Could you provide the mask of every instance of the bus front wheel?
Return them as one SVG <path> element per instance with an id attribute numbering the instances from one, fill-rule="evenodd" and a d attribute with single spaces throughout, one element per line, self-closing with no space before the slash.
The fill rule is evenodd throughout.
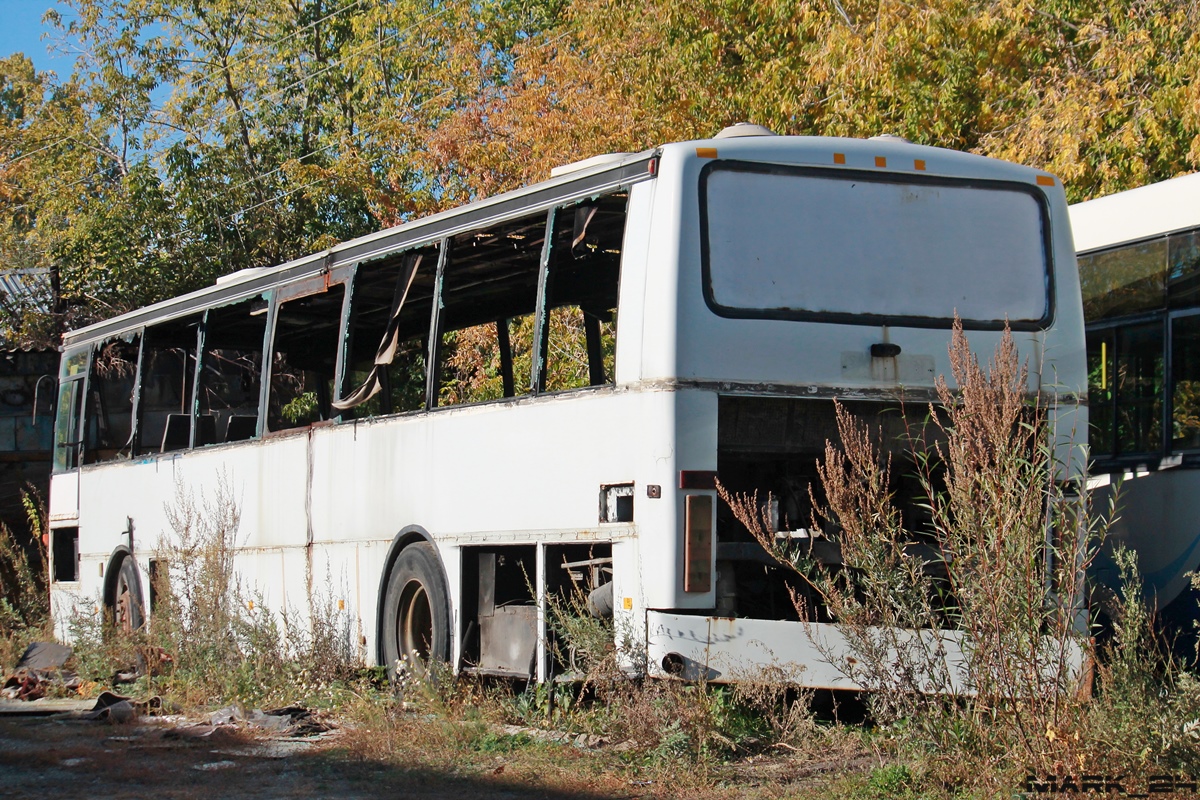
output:
<path id="1" fill-rule="evenodd" d="M 403 659 L 415 669 L 423 670 L 430 661 L 448 662 L 450 655 L 450 628 L 449 595 L 446 581 L 433 546 L 426 542 L 420 542 L 404 548 L 394 562 L 390 571 L 384 603 L 383 653 L 389 676 L 395 677 L 398 662 Z"/>

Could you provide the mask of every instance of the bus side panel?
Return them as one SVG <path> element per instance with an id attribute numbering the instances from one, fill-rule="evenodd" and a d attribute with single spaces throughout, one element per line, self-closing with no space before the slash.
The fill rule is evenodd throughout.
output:
<path id="1" fill-rule="evenodd" d="M 142 572 L 143 600 L 148 598 L 148 561 L 160 555 L 183 533 L 172 526 L 171 515 L 183 520 L 190 511 L 197 519 L 195 531 L 222 518 L 221 509 L 236 509 L 235 528 L 227 528 L 228 541 L 237 548 L 243 601 L 255 599 L 283 611 L 285 587 L 295 586 L 294 580 L 304 581 L 306 566 L 303 547 L 307 539 L 306 497 L 307 436 L 300 434 L 234 447 L 215 448 L 146 459 L 137 462 L 88 467 L 80 474 L 81 542 L 86 549 L 81 555 L 80 597 L 99 602 L 103 592 L 103 572 L 117 546 L 131 548 Z"/>
<path id="2" fill-rule="evenodd" d="M 130 548 L 142 572 L 143 594 L 147 591 L 147 570 L 149 557 L 159 548 L 163 533 L 167 528 L 167 508 L 175 499 L 175 484 L 180 455 L 131 463 L 86 467 L 79 473 L 81 574 L 80 591 L 82 597 L 99 606 L 104 598 L 102 570 L 106 570 L 114 551 L 121 546 Z M 129 541 L 128 529 L 133 530 L 133 542 Z"/>
<path id="3" fill-rule="evenodd" d="M 676 295 L 680 254 L 680 220 L 682 209 L 677 177 L 667 173 L 654 181 L 653 206 L 651 212 L 654 227 L 647 240 L 645 255 L 644 302 L 640 330 L 640 360 L 637 378 L 644 381 L 670 380 L 677 375 L 676 363 L 677 305 L 674 299 Z M 669 167 L 672 162 L 664 160 L 663 167 Z M 636 224 L 632 214 L 628 224 Z"/>
<path id="4" fill-rule="evenodd" d="M 451 590 L 452 613 L 459 612 L 460 546 L 572 541 L 608 541 L 628 534 L 629 525 L 602 523 L 599 513 L 600 492 L 605 485 L 634 484 L 634 526 L 643 540 L 653 542 L 642 563 L 652 565 L 643 587 L 648 601 L 674 606 L 676 577 L 662 565 L 675 565 L 676 505 L 669 499 L 676 495 L 675 412 L 676 392 L 626 393 L 603 389 L 442 410 L 431 414 L 378 419 L 322 429 L 313 433 L 312 509 L 317 583 L 331 577 L 335 595 L 354 598 L 355 628 L 361 624 L 369 655 L 374 653 L 378 588 L 382 581 L 387 548 L 400 530 L 417 525 L 437 541 Z M 624 598 L 642 596 L 628 576 L 620 578 Z M 646 486 L 660 486 L 661 499 L 649 498 Z"/>

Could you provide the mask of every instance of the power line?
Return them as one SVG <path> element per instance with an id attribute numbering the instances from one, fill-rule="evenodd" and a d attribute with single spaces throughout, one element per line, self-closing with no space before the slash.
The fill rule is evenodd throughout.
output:
<path id="1" fill-rule="evenodd" d="M 326 65 L 322 69 L 307 74 L 303 77 L 285 86 L 274 89 L 256 99 L 259 104 L 269 100 L 320 76 L 341 65 L 372 47 L 380 47 L 384 44 L 394 40 L 413 30 L 419 25 L 447 12 L 456 5 L 468 0 L 458 0 L 441 9 L 420 18 L 405 28 L 397 31 L 380 40 L 369 42 Z M 229 120 L 235 116 L 244 116 L 248 113 L 245 107 L 234 107 L 210 122 L 204 127 L 211 127 Z M 179 136 L 166 140 L 169 144 L 187 136 L 187 132 L 180 132 Z M 163 151 L 147 151 L 150 156 L 157 155 Z"/>
<path id="2" fill-rule="evenodd" d="M 361 5 L 364 0 L 356 0 L 353 3 L 323 17 L 271 42 L 271 48 L 284 42 L 321 23 Z M 245 54 L 210 72 L 195 78 L 188 85 L 187 89 L 194 89 L 202 84 L 212 80 L 235 65 L 250 58 L 252 54 Z M 0 170 L 20 161 L 61 144 L 72 141 L 74 137 L 65 136 L 29 153 L 24 154 L 1 165 Z"/>
<path id="3" fill-rule="evenodd" d="M 325 181 L 327 177 L 323 176 L 302 185 L 281 193 L 271 198 L 238 209 L 214 220 L 217 225 L 232 221 L 248 212 L 293 195 Z M 411 109 L 416 112 L 429 104 L 443 98 L 452 93 L 452 90 L 445 90 L 424 100 Z M 189 233 L 197 233 L 190 226 L 184 225 L 182 228 L 162 238 L 169 240 L 177 240 Z M 267 173 L 247 179 L 231 187 L 227 191 L 235 189 L 284 169 L 284 165 Z M 302 156 L 299 160 L 315 154 L 320 151 L 314 151 Z M 383 124 L 383 119 L 373 127 L 377 128 Z M 330 145 L 320 150 L 329 149 Z"/>
<path id="4" fill-rule="evenodd" d="M 371 46 L 379 46 L 410 31 L 418 25 L 447 12 L 458 3 L 452 3 L 437 11 L 424 16 L 407 27 L 384 38 L 358 48 L 318 72 L 309 74 L 297 81 L 266 94 L 260 100 L 269 98 L 312 79 L 357 55 Z M 324 181 L 322 177 L 273 197 L 239 209 L 216 220 L 218 224 L 232 220 L 248 212 L 290 196 Z M 224 191 L 232 191 L 253 182 L 258 182 L 285 169 L 286 163 L 265 173 L 257 174 L 229 187 Z M 568 34 L 562 33 L 539 44 L 523 53 L 512 58 L 513 65 L 533 52 L 544 49 L 555 44 Z M 411 111 L 420 110 L 430 103 L 454 93 L 455 89 L 446 89 L 414 106 Z M 336 147 L 336 142 L 303 154 L 294 160 L 298 162 Z M 64 187 L 60 191 L 68 190 L 104 173 L 97 171 Z M 176 239 L 192 231 L 188 225 L 168 235 L 166 239 Z M 386 120 L 380 120 L 377 125 L 360 129 L 361 132 L 377 131 Z M 150 156 L 162 153 L 164 149 L 157 151 L 147 151 Z M 223 115 L 222 120 L 230 118 L 234 112 Z M 246 113 L 240 109 L 235 109 L 235 112 Z M 349 6 L 342 9 L 344 11 L 354 6 Z M 26 204 L 16 208 L 23 208 Z"/>
<path id="5" fill-rule="evenodd" d="M 347 12 L 362 4 L 365 0 L 356 0 L 354 2 L 337 10 L 286 35 L 273 40 L 269 45 L 273 48 L 328 20 Z M 227 64 L 210 73 L 195 78 L 189 85 L 189 89 L 196 88 L 201 84 L 212 80 L 222 73 L 227 71 L 233 66 L 251 58 L 251 53 L 234 59 Z"/>
<path id="6" fill-rule="evenodd" d="M 405 28 L 382 39 L 370 42 L 327 65 L 322 69 L 257 98 L 260 103 L 307 82 L 342 64 L 371 47 L 379 47 L 409 32 L 419 25 L 447 12 L 455 6 L 467 0 L 458 0 L 415 21 Z M 0 165 L 0 169 L 4 169 L 37 154 L 74 140 L 74 136 L 64 136 L 28 153 L 23 154 Z M 326 20 L 359 6 L 365 0 L 356 0 L 356 2 L 271 42 L 271 47 L 279 44 Z M 187 88 L 194 88 L 213 79 L 233 66 L 251 58 L 253 54 L 247 54 L 202 76 L 193 79 Z M 187 136 L 189 132 L 180 132 L 179 136 L 168 137 L 160 148 L 143 150 L 142 155 L 148 158 L 159 156 L 177 141 Z M 211 127 L 227 120 L 236 115 L 244 115 L 248 112 L 243 108 L 235 108 L 208 122 L 204 127 Z M 162 124 L 148 121 L 150 126 Z M 89 177 L 102 174 L 98 171 Z"/>

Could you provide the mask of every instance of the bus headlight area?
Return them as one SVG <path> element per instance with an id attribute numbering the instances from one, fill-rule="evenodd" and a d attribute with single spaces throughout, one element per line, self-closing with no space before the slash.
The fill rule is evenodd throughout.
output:
<path id="1" fill-rule="evenodd" d="M 720 682 L 772 669 L 789 682 L 823 688 L 869 688 L 849 668 L 855 645 L 835 620 L 803 616 L 792 599 L 798 584 L 736 520 L 716 489 L 773 498 L 772 525 L 809 545 L 811 557 L 836 567 L 839 551 L 811 522 L 826 440 L 836 439 L 835 401 L 878 428 L 885 443 L 911 437 L 951 366 L 947 351 L 956 318 L 986 359 L 1009 326 L 1022 356 L 1030 359 L 1029 396 L 1053 382 L 1063 405 L 1050 418 L 1074 420 L 1082 429 L 1053 431 L 1064 452 L 1082 444 L 1086 431 L 1084 338 L 1079 290 L 1062 186 L 1039 170 L 890 139 L 856 140 L 755 135 L 687 142 L 584 162 L 538 184 L 398 226 L 286 264 L 229 275 L 216 285 L 71 332 L 64 336 L 50 506 L 53 610 L 63 636 L 71 613 L 99 608 L 132 628 L 155 619 L 154 575 L 188 567 L 168 560 L 183 497 L 200 510 L 225 509 L 235 581 L 259 598 L 255 613 L 312 612 L 335 599 L 363 660 L 393 668 L 402 658 L 438 659 L 469 673 L 546 681 L 576 673 L 575 655 L 555 614 L 589 614 L 609 625 L 628 670 Z M 964 691 L 952 632 L 896 631 L 897 648 L 944 648 L 947 679 L 925 683 L 931 691 Z M 924 520 L 907 463 L 897 466 L 895 496 L 915 532 Z M 929 544 L 916 532 L 906 545 L 916 554 Z"/>

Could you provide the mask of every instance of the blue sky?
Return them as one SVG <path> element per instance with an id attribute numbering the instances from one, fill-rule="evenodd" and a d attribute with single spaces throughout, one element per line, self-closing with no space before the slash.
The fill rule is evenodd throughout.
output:
<path id="1" fill-rule="evenodd" d="M 73 59 L 67 56 L 52 56 L 48 51 L 50 42 L 40 37 L 46 30 L 41 21 L 42 17 L 48 9 L 58 6 L 64 17 L 73 14 L 72 10 L 54 0 L 0 0 L 0 58 L 16 52 L 23 52 L 32 59 L 37 70 L 53 70 L 65 78 L 70 71 Z"/>

